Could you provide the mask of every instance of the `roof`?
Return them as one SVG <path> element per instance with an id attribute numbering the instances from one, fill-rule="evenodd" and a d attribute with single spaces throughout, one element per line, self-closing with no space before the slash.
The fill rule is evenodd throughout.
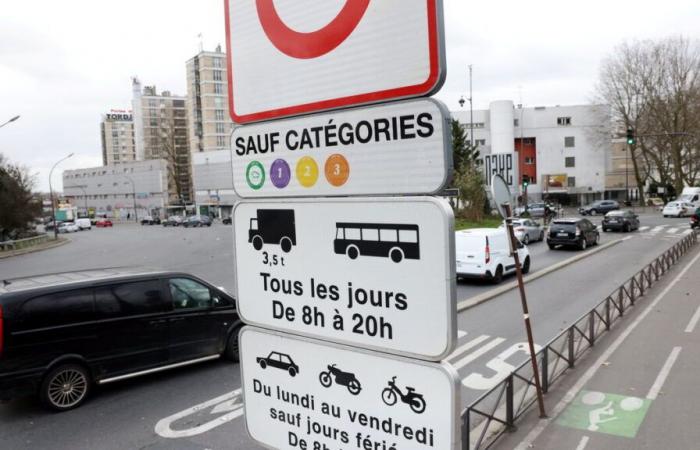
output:
<path id="1" fill-rule="evenodd" d="M 572 218 L 559 218 L 552 221 L 552 223 L 577 223 L 582 220 L 584 220 L 585 219 L 574 217 L 570 217 Z"/>
<path id="2" fill-rule="evenodd" d="M 116 267 L 114 268 L 106 268 L 46 274 L 8 279 L 3 279 L 0 283 L 0 294 L 50 287 L 58 285 L 68 285 L 76 283 L 88 282 L 141 275 L 147 275 L 165 272 L 145 269 L 137 269 L 129 267 Z"/>

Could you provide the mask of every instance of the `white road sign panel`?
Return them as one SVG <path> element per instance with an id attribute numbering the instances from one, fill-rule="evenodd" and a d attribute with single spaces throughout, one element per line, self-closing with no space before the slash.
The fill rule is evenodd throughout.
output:
<path id="1" fill-rule="evenodd" d="M 246 425 L 250 436 L 260 444 L 277 449 L 316 449 L 447 450 L 460 448 L 458 419 L 459 415 L 460 393 L 456 372 L 448 365 L 423 362 L 376 353 L 245 327 L 240 333 L 242 374 Z"/>
<path id="2" fill-rule="evenodd" d="M 454 221 L 451 208 L 445 201 L 430 197 L 392 198 L 386 198 L 240 202 L 234 210 L 234 246 L 238 311 L 244 321 L 249 324 L 423 359 L 440 360 L 451 352 L 456 339 Z"/>
<path id="3" fill-rule="evenodd" d="M 363 104 L 383 102 L 394 99 L 424 96 L 437 92 L 445 79 L 444 31 L 441 0 L 226 0 L 226 17 L 230 111 L 234 122 L 247 123 Z"/>
<path id="4" fill-rule="evenodd" d="M 450 115 L 442 103 L 431 99 L 421 99 L 367 107 L 237 127 L 233 132 L 231 141 L 234 187 L 238 195 L 245 198 L 260 197 L 293 197 L 404 194 L 433 194 L 441 191 L 448 181 L 452 170 L 452 153 Z"/>

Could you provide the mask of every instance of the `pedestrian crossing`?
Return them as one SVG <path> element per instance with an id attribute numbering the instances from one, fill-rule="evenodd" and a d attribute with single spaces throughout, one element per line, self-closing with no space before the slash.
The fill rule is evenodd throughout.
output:
<path id="1" fill-rule="evenodd" d="M 663 224 L 665 225 L 651 226 L 641 226 L 637 231 L 641 237 L 649 239 L 659 238 L 672 239 L 684 237 L 693 232 L 692 231 L 689 226 L 684 226 L 680 227 L 672 224 Z M 598 230 L 602 232 L 602 226 L 597 226 Z"/>

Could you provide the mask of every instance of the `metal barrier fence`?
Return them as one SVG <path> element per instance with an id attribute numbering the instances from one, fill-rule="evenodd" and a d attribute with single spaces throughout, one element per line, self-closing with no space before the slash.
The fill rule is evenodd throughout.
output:
<path id="1" fill-rule="evenodd" d="M 29 238 L 21 239 L 17 240 L 5 241 L 0 242 L 0 251 L 12 251 L 30 247 L 40 244 L 49 240 L 50 235 L 46 234 L 42 234 Z"/>
<path id="2" fill-rule="evenodd" d="M 625 312 L 688 251 L 697 244 L 698 238 L 696 233 L 691 233 L 661 255 L 624 283 L 605 299 L 539 350 L 537 355 L 543 392 L 546 394 L 550 386 L 555 382 L 569 369 L 574 367 L 576 361 L 589 349 L 593 347 L 599 338 L 624 316 Z M 502 434 L 514 428 L 514 424 L 536 400 L 535 384 L 531 363 L 528 359 L 512 372 L 501 382 L 469 405 L 462 413 L 462 450 L 478 450 L 490 448 Z"/>

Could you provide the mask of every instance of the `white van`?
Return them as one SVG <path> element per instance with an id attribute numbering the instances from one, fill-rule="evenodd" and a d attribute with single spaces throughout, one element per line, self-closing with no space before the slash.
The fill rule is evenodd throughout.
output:
<path id="1" fill-rule="evenodd" d="M 687 187 L 683 189 L 683 190 L 680 196 L 675 200 L 679 202 L 689 203 L 695 208 L 700 207 L 700 187 Z"/>
<path id="2" fill-rule="evenodd" d="M 91 222 L 89 218 L 78 218 L 80 219 L 76 219 L 74 223 L 76 224 L 81 231 L 84 230 L 90 230 L 92 225 L 91 226 Z"/>
<path id="3" fill-rule="evenodd" d="M 515 273 L 514 258 L 510 256 L 510 251 L 505 228 L 492 229 L 488 228 L 457 231 L 455 236 L 456 254 L 456 266 L 457 278 L 480 278 L 487 279 L 495 283 L 499 283 L 505 274 Z M 518 251 L 523 273 L 529 273 L 531 262 L 528 248 L 520 243 Z"/>

